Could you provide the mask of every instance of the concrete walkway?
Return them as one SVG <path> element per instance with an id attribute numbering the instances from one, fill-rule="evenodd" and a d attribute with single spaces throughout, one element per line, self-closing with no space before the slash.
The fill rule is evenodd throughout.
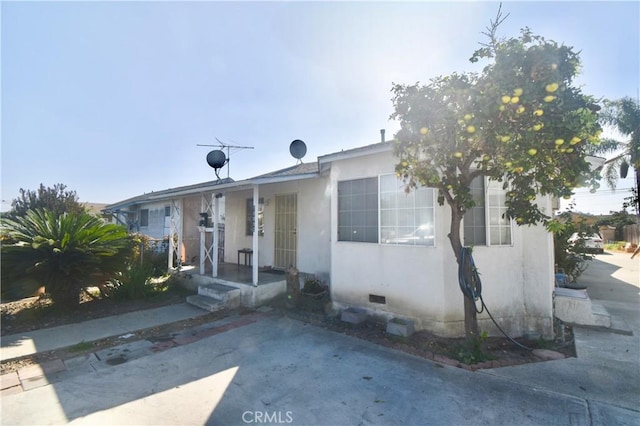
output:
<path id="1" fill-rule="evenodd" d="M 354 424 L 461 425 L 492 424 L 640 425 L 640 309 L 638 259 L 629 263 L 623 254 L 599 255 L 582 277 L 581 282 L 588 286 L 591 297 L 602 302 L 611 314 L 628 325 L 634 335 L 620 334 L 578 327 L 574 328 L 578 357 L 574 358 L 471 372 L 440 364 L 273 314 L 259 314 L 224 319 L 177 338 L 184 344 L 168 345 L 155 353 L 145 341 L 127 348 L 128 354 L 141 353 L 118 365 L 106 365 L 100 360 L 93 360 L 93 369 L 80 364 L 74 372 L 57 381 L 55 372 L 44 373 L 47 381 L 27 391 L 1 397 L 1 424 L 179 424 L 184 425 L 223 424 L 227 425 L 260 424 L 349 425 Z"/>
<path id="2" fill-rule="evenodd" d="M 108 337 L 124 335 L 134 331 L 187 319 L 206 314 L 207 312 L 184 303 L 107 317 L 91 320 L 85 322 L 38 330 L 1 337 L 0 359 L 5 360 L 66 347 L 82 342 L 88 342 Z"/>

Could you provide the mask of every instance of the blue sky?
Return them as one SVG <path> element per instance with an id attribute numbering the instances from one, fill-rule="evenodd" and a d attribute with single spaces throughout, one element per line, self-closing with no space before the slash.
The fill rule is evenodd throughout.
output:
<path id="1" fill-rule="evenodd" d="M 1 2 L 2 126 L 1 130 L 2 210 L 18 195 L 19 188 L 31 189 L 60 182 L 77 192 L 82 201 L 111 203 L 147 192 L 212 180 L 216 177 L 204 160 L 209 149 L 196 144 L 216 144 L 216 138 L 231 144 L 255 147 L 231 153 L 230 176 L 237 180 L 296 164 L 287 151 L 290 141 L 302 138 L 309 148 L 304 161 L 313 161 L 320 155 L 380 141 L 379 129 L 385 128 L 389 139 L 398 128 L 392 121 L 391 83 L 426 82 L 437 75 L 480 69 L 467 61 L 484 37 L 480 34 L 497 12 L 498 2 L 341 3 L 337 2 Z M 640 4 L 636 2 L 505 2 L 502 10 L 511 14 L 500 30 L 501 36 L 517 36 L 520 28 L 528 25 L 534 32 L 582 51 L 583 72 L 578 81 L 585 93 L 610 98 L 637 96 L 640 85 Z M 611 198 L 608 190 L 578 198 L 578 209 L 597 213 L 618 210 L 632 180 L 627 178 Z"/>

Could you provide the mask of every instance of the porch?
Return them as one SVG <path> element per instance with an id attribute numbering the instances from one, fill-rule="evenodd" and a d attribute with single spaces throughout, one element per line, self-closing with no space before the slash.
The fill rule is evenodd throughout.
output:
<path id="1" fill-rule="evenodd" d="M 187 298 L 188 302 L 205 309 L 212 311 L 224 307 L 233 307 L 239 305 L 247 307 L 257 307 L 286 292 L 286 274 L 282 271 L 267 269 L 260 269 L 258 273 L 258 286 L 253 286 L 252 281 L 252 267 L 233 263 L 219 263 L 217 277 L 197 273 L 198 269 L 194 267 L 185 267 L 179 272 L 183 279 L 181 280 L 186 286 L 197 290 L 198 294 Z"/>

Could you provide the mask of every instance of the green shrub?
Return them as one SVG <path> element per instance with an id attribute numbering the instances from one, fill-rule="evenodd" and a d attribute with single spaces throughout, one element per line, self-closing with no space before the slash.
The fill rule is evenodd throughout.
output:
<path id="1" fill-rule="evenodd" d="M 87 212 L 57 214 L 49 210 L 40 209 L 27 211 L 25 215 L 2 221 L 2 233 L 11 244 L 2 244 L 2 269 L 3 287 L 34 281 L 44 286 L 56 305 L 69 309 L 75 309 L 79 304 L 79 297 L 81 289 L 92 286 L 101 285 L 122 270 L 131 254 L 131 241 L 124 227 L 112 224 L 107 224 L 101 219 Z"/>

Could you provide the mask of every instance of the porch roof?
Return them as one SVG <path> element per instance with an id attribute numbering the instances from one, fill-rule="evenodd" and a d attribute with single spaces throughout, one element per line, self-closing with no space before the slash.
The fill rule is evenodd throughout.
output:
<path id="1" fill-rule="evenodd" d="M 251 189 L 254 185 L 260 185 L 319 177 L 320 170 L 326 170 L 331 162 L 366 155 L 389 151 L 393 148 L 391 141 L 386 141 L 346 150 L 321 156 L 314 162 L 300 164 L 239 181 L 228 178 L 158 191 L 154 191 L 105 206 L 104 212 L 116 211 L 144 203 L 167 200 L 188 195 L 210 192 L 233 192 Z"/>
<path id="2" fill-rule="evenodd" d="M 232 192 L 250 189 L 254 186 L 259 185 L 304 179 L 313 178 L 318 176 L 318 162 L 311 163 L 302 163 L 286 168 L 240 181 L 234 181 L 230 178 L 173 188 L 145 194 L 130 198 L 117 203 L 107 205 L 103 211 L 115 211 L 142 203 L 166 200 L 188 195 L 210 192 Z"/>

